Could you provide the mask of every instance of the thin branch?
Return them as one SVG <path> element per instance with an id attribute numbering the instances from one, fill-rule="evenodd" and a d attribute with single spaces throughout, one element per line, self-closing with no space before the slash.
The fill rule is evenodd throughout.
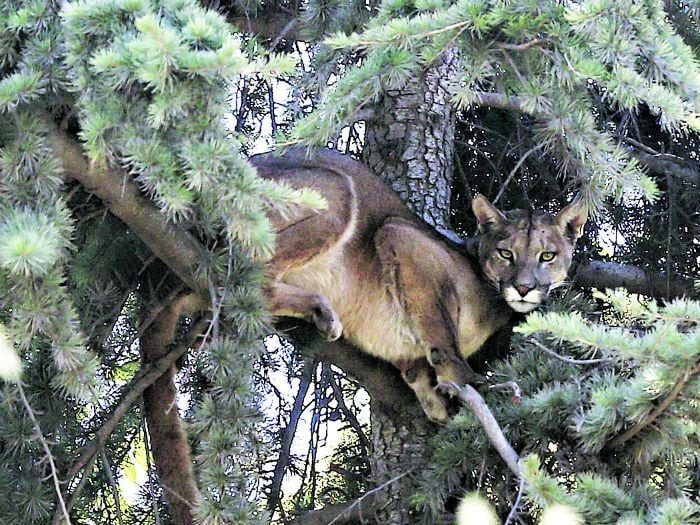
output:
<path id="1" fill-rule="evenodd" d="M 495 390 L 500 389 L 508 389 L 512 390 L 513 394 L 513 398 L 516 402 L 520 402 L 522 398 L 522 391 L 517 382 L 513 381 L 508 381 L 500 383 L 494 384 L 489 385 L 489 389 Z"/>
<path id="2" fill-rule="evenodd" d="M 299 386 L 291 412 L 289 422 L 282 434 L 280 450 L 278 460 L 275 466 L 273 477 L 268 497 L 267 506 L 268 511 L 273 511 L 279 503 L 282 483 L 289 461 L 292 442 L 301 416 L 303 411 L 303 403 L 310 385 L 315 367 L 315 363 L 305 363 L 300 379 Z"/>
<path id="3" fill-rule="evenodd" d="M 15 381 L 22 402 L 34 426 L 34 430 L 44 450 L 51 469 L 51 476 L 57 496 L 62 514 L 62 516 L 65 521 L 66 525 L 71 525 L 70 517 L 66 505 L 61 489 L 57 471 L 53 456 L 50 450 L 47 442 L 41 430 L 41 428 L 33 410 L 25 394 L 21 381 Z"/>
<path id="4" fill-rule="evenodd" d="M 353 502 L 341 515 L 336 516 L 333 520 L 328 523 L 328 525 L 332 525 L 338 522 L 344 514 L 345 515 L 357 507 L 361 515 L 362 502 L 368 497 L 380 492 L 394 483 L 413 472 L 413 468 L 403 473 L 390 479 L 366 493 Z"/>
<path id="5" fill-rule="evenodd" d="M 70 479 L 75 476 L 99 450 L 99 448 L 113 431 L 132 405 L 140 398 L 144 391 L 168 370 L 190 347 L 192 342 L 188 342 L 176 345 L 166 354 L 157 360 L 143 366 L 138 373 L 124 389 L 124 395 L 107 420 L 96 433 L 95 438 L 83 448 L 81 453 L 68 471 Z M 210 320 L 206 319 L 201 321 L 192 329 L 191 333 L 201 333 Z"/>
<path id="6" fill-rule="evenodd" d="M 384 502 L 381 496 L 381 492 L 387 487 L 411 473 L 412 469 L 391 479 L 379 486 L 372 489 L 360 497 L 352 501 L 339 504 L 335 504 L 327 505 L 322 509 L 311 511 L 299 516 L 290 522 L 291 525 L 337 525 L 353 523 L 363 520 L 363 514 L 367 514 L 372 513 L 380 507 Z"/>
<path id="7" fill-rule="evenodd" d="M 520 466 L 520 458 L 506 438 L 498 423 L 483 398 L 472 386 L 468 385 L 460 386 L 451 382 L 444 382 L 439 384 L 437 388 L 449 395 L 455 396 L 464 403 L 467 404 L 479 421 L 489 440 L 512 472 L 519 478 L 522 474 Z"/>
<path id="8" fill-rule="evenodd" d="M 547 42 L 547 39 L 536 38 L 526 42 L 519 44 L 502 43 L 498 43 L 495 47 L 502 49 L 516 51 L 522 51 L 530 49 L 546 42 Z"/>
<path id="9" fill-rule="evenodd" d="M 536 346 L 549 355 L 557 359 L 570 364 L 581 365 L 586 365 L 606 363 L 610 363 L 614 360 L 610 358 L 582 359 L 581 360 L 561 355 L 551 350 L 535 339 L 531 338 L 527 341 Z"/>
<path id="10" fill-rule="evenodd" d="M 700 362 L 694 368 L 686 372 L 675 384 L 669 393 L 654 410 L 623 433 L 610 440 L 605 446 L 607 448 L 615 447 L 623 444 L 631 439 L 646 427 L 654 422 L 669 406 L 680 394 L 682 390 L 686 385 L 688 381 L 700 372 Z"/>
<path id="11" fill-rule="evenodd" d="M 534 146 L 524 153 L 513 168 L 499 190 L 498 194 L 496 196 L 493 201 L 493 204 L 496 204 L 503 194 L 506 188 L 509 184 L 517 172 L 524 162 L 531 154 L 544 146 L 544 144 L 540 144 Z"/>
<path id="12" fill-rule="evenodd" d="M 149 494 L 151 498 L 151 504 L 154 515 L 155 525 L 161 525 L 161 521 L 158 506 L 158 501 L 153 489 L 155 483 L 152 466 L 151 457 L 152 452 L 146 447 L 146 452 L 145 454 L 147 467 L 148 487 Z M 141 425 L 144 436 L 144 443 L 149 443 L 151 442 L 146 423 L 145 418 L 142 416 Z M 143 414 L 145 411 L 141 410 Z"/>
<path id="13" fill-rule="evenodd" d="M 519 486 L 517 496 L 515 501 L 508 515 L 504 525 L 510 525 L 516 517 L 518 508 L 519 508 L 523 493 L 524 492 L 525 478 L 521 476 L 519 482 Z"/>
<path id="14" fill-rule="evenodd" d="M 84 487 L 90 478 L 90 473 L 97 459 L 97 455 L 95 453 L 84 468 L 82 477 L 74 489 L 69 500 L 68 501 L 66 506 L 69 512 L 75 505 Z M 61 525 L 63 519 L 63 515 L 59 506 L 54 514 L 52 522 L 52 525 Z"/>
<path id="15" fill-rule="evenodd" d="M 329 381 L 339 407 L 347 420 L 356 433 L 363 449 L 364 453 L 367 454 L 371 449 L 370 443 L 354 413 L 349 408 L 345 402 L 342 390 L 337 380 L 337 376 L 333 371 L 329 369 Z M 329 366 L 327 363 L 323 366 Z"/>
<path id="16" fill-rule="evenodd" d="M 111 466 L 106 453 L 104 447 L 100 447 L 100 454 L 110 486 L 111 486 L 115 503 L 115 507 L 117 515 L 117 520 L 120 525 L 123 525 L 123 521 L 120 502 L 119 497 L 119 491 L 111 469 Z"/>

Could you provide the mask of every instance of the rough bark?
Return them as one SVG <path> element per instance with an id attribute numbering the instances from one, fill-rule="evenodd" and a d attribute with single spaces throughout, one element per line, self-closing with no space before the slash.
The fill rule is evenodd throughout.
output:
<path id="1" fill-rule="evenodd" d="M 593 287 L 601 289 L 623 287 L 631 293 L 637 293 L 660 299 L 672 299 L 684 296 L 689 297 L 697 296 L 698 292 L 694 290 L 693 283 L 690 279 L 684 279 L 678 276 L 671 276 L 658 272 L 646 271 L 637 267 L 610 262 L 593 261 L 578 268 L 573 277 L 573 284 L 580 287 Z"/>
<path id="2" fill-rule="evenodd" d="M 407 84 L 403 89 L 388 92 L 374 108 L 366 124 L 366 140 L 363 159 L 373 171 L 389 184 L 417 215 L 433 226 L 448 229 L 449 221 L 454 143 L 455 113 L 450 103 L 449 83 L 456 66 L 456 54 L 450 48 L 435 66 L 426 71 L 422 79 Z M 409 470 L 418 472 L 426 465 L 429 439 L 437 429 L 427 419 L 412 394 L 402 406 L 400 415 L 372 396 L 371 416 L 373 451 L 371 462 L 374 483 L 378 486 L 386 485 L 382 492 L 382 505 L 375 514 L 378 523 L 385 525 L 402 525 L 415 522 L 409 502 L 415 491 L 415 481 L 411 475 L 401 476 Z"/>
<path id="3" fill-rule="evenodd" d="M 392 187 L 411 209 L 431 225 L 446 228 L 449 222 L 452 168 L 454 147 L 455 113 L 450 103 L 449 83 L 456 66 L 456 53 L 449 48 L 437 65 L 426 72 L 423 78 L 407 84 L 404 88 L 386 93 L 366 123 L 366 143 L 362 158 L 369 167 Z"/>
<path id="4" fill-rule="evenodd" d="M 195 479 L 188 440 L 178 412 L 177 401 L 177 390 L 173 380 L 177 370 L 173 364 L 149 387 L 144 392 L 144 410 L 149 434 L 150 446 L 164 495 L 169 504 L 170 512 L 174 525 L 192 525 L 194 521 L 193 509 L 201 497 Z M 153 323 L 145 331 L 140 341 L 142 361 L 146 364 L 157 361 L 169 353 L 174 338 L 178 321 L 183 313 L 191 311 L 193 306 L 192 296 L 183 296 L 164 308 Z"/>

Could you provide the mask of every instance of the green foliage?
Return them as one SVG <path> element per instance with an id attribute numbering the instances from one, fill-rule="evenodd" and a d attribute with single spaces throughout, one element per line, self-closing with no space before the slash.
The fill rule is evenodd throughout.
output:
<path id="1" fill-rule="evenodd" d="M 700 73 L 695 56 L 667 20 L 659 2 L 596 0 L 563 5 L 559 2 L 461 0 L 453 2 L 390 1 L 382 2 L 376 15 L 360 33 L 339 32 L 325 40 L 332 49 L 362 53 L 362 61 L 325 90 L 318 110 L 301 121 L 293 133 L 294 140 L 322 144 L 330 141 L 342 126 L 352 123 L 358 110 L 376 101 L 386 90 L 395 90 L 412 81 L 422 69 L 430 67 L 447 49 L 457 50 L 459 61 L 452 88 L 453 103 L 460 109 L 480 104 L 511 108 L 532 115 L 537 120 L 533 131 L 537 142 L 558 161 L 560 172 L 577 185 L 594 210 L 600 210 L 606 195 L 620 196 L 622 190 L 639 189 L 652 201 L 660 195 L 656 186 L 598 119 L 597 98 L 621 110 L 636 112 L 643 105 L 657 116 L 662 127 L 672 134 L 698 128 Z"/>
<path id="2" fill-rule="evenodd" d="M 18 377 L 17 353 L 23 358 L 23 379 L 39 416 L 39 425 L 51 446 L 61 476 L 119 398 L 119 391 L 134 374 L 140 325 L 153 305 L 176 287 L 163 264 L 155 260 L 140 240 L 77 187 L 63 184 L 59 152 L 53 150 L 45 125 L 48 119 L 63 119 L 63 129 L 79 135 L 93 167 L 121 167 L 147 198 L 151 198 L 166 217 L 198 236 L 205 250 L 199 272 L 210 286 L 218 325 L 200 354 L 209 389 L 194 396 L 198 462 L 204 500 L 197 512 L 201 523 L 258 523 L 259 515 L 253 498 L 258 414 L 251 378 L 262 336 L 269 331 L 260 289 L 263 281 L 261 260 L 270 255 L 275 241 L 265 211 L 274 206 L 284 213 L 299 205 L 324 206 L 319 195 L 260 180 L 240 151 L 240 142 L 229 134 L 222 122 L 227 106 L 227 85 L 247 74 L 265 78 L 294 68 L 291 59 L 273 54 L 262 56 L 254 45 L 250 56 L 241 50 L 243 42 L 221 15 L 190 0 L 108 0 L 65 3 L 51 0 L 0 1 L 0 304 L 3 326 L 2 362 L 5 377 Z M 13 503 L 0 505 L 0 523 L 49 523 L 56 509 L 56 499 L 43 449 L 24 446 L 38 429 L 28 422 L 16 392 L 9 386 L 4 390 L 0 434 L 0 487 Z M 103 446 L 114 465 L 101 461 L 85 468 L 84 491 L 71 512 L 97 523 L 112 523 L 119 498 L 108 487 L 128 463 L 124 458 L 141 432 L 139 418 L 127 416 Z M 60 391 L 62 398 L 50 411 L 33 391 L 42 387 L 47 397 Z M 131 508 L 121 518 L 143 523 Z M 39 366 L 46 381 L 34 381 Z M 65 485 L 61 490 L 73 491 L 77 485 Z M 22 514 L 10 507 L 21 503 Z"/>
<path id="3" fill-rule="evenodd" d="M 524 457 L 523 466 L 526 500 L 542 508 L 555 504 L 565 504 L 583 516 L 585 523 L 693 523 L 700 515 L 700 505 L 686 494 L 700 450 L 697 425 L 700 378 L 700 303 L 681 299 L 659 306 L 617 291 L 597 295 L 630 320 L 627 325 L 612 326 L 590 322 L 580 313 L 571 313 L 571 304 L 563 304 L 554 311 L 531 314 L 515 329 L 520 335 L 513 345 L 521 349 L 507 360 L 493 364 L 493 379 L 517 381 L 524 394 L 519 404 L 506 400 L 502 392 L 487 393 L 486 399 L 516 450 Z M 460 489 L 466 475 L 468 488 L 481 489 L 504 513 L 510 509 L 517 481 L 504 475 L 500 458 L 494 453 L 474 417 L 465 410 L 435 439 L 432 468 L 416 501 L 429 516 L 439 515 L 446 499 Z M 562 359 L 544 352 L 543 346 L 555 351 Z M 576 309 L 585 312 L 590 308 L 579 302 Z"/>

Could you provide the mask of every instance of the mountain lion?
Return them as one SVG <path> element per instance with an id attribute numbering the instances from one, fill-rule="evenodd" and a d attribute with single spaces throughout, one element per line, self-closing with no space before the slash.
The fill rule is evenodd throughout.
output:
<path id="1" fill-rule="evenodd" d="M 270 216 L 277 234 L 277 249 L 270 263 L 272 281 L 266 294 L 271 314 L 309 319 L 330 341 L 343 336 L 362 350 L 396 365 L 418 398 L 428 418 L 443 423 L 448 417 L 445 399 L 435 391 L 431 378 L 463 384 L 471 377 L 464 359 L 477 351 L 490 335 L 507 323 L 512 311 L 529 312 L 538 306 L 551 290 L 564 283 L 576 240 L 580 236 L 587 217 L 586 207 L 575 201 L 557 215 L 519 210 L 503 213 L 478 194 L 471 205 L 481 231 L 473 257 L 463 247 L 437 233 L 409 211 L 402 201 L 362 164 L 330 150 L 318 151 L 308 158 L 302 149 L 293 149 L 282 156 L 264 155 L 251 159 L 262 177 L 318 191 L 328 202 L 326 211 L 300 210 L 288 216 L 274 213 Z"/>

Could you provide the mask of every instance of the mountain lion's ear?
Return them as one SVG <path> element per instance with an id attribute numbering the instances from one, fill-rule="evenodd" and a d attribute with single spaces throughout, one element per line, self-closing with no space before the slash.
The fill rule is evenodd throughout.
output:
<path id="1" fill-rule="evenodd" d="M 583 233 L 583 228 L 586 222 L 588 214 L 587 206 L 581 199 L 577 199 L 560 211 L 555 220 L 559 226 L 572 241 L 576 241 Z"/>
<path id="2" fill-rule="evenodd" d="M 472 201 L 472 209 L 478 223 L 479 231 L 483 232 L 491 225 L 497 224 L 505 220 L 505 215 L 493 205 L 481 194 L 477 194 Z"/>

